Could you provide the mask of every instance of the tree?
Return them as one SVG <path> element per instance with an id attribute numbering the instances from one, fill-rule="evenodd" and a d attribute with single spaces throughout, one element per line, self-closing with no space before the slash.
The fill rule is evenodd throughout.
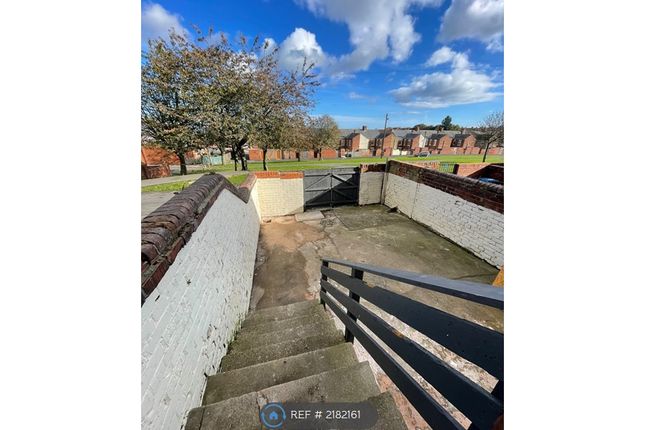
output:
<path id="1" fill-rule="evenodd" d="M 236 170 L 238 160 L 243 170 L 248 170 L 244 150 L 252 140 L 263 145 L 265 157 L 267 147 L 283 145 L 287 131 L 293 129 L 287 123 L 298 120 L 312 104 L 312 90 L 318 83 L 311 72 L 313 65 L 303 61 L 302 68 L 287 72 L 279 69 L 276 49 L 269 51 L 269 43 L 256 37 L 250 42 L 243 36 L 231 43 L 224 35 L 217 38 L 211 29 L 206 36 L 198 28 L 195 42 L 171 32 L 169 43 L 161 38 L 151 42 L 142 70 L 142 133 L 157 144 L 176 153 L 180 160 L 182 174 L 186 174 L 185 151 L 217 145 L 223 154 L 229 146 Z"/>
<path id="2" fill-rule="evenodd" d="M 486 161 L 488 150 L 491 145 L 494 145 L 503 147 L 504 143 L 504 115 L 503 110 L 499 112 L 494 112 L 484 118 L 479 127 L 485 140 L 485 149 L 482 162 Z"/>
<path id="3" fill-rule="evenodd" d="M 304 115 L 304 111 L 312 105 L 312 90 L 318 83 L 311 71 L 313 65 L 304 61 L 301 68 L 287 72 L 279 69 L 277 61 L 277 50 L 270 51 L 268 42 L 261 43 L 257 37 L 249 44 L 245 37 L 240 37 L 239 42 L 231 43 L 222 35 L 218 43 L 210 43 L 204 50 L 203 58 L 207 66 L 205 79 L 208 84 L 204 93 L 205 112 L 203 121 L 215 138 L 231 146 L 234 162 L 240 161 L 243 170 L 247 170 L 244 148 L 251 142 L 256 143 L 263 151 L 264 166 L 266 171 L 266 151 L 270 148 L 282 148 L 285 134 L 290 128 L 283 123 Z"/>
<path id="4" fill-rule="evenodd" d="M 310 134 L 310 142 L 311 146 L 314 151 L 314 157 L 319 156 L 322 160 L 322 148 L 338 148 L 340 136 L 340 131 L 336 122 L 330 115 L 323 115 L 323 116 L 311 118 L 308 126 Z"/>
<path id="5" fill-rule="evenodd" d="M 436 128 L 436 126 L 429 125 L 422 123 L 418 124 L 417 124 L 412 127 L 413 129 L 426 130 L 435 130 Z"/>
<path id="6" fill-rule="evenodd" d="M 187 173 L 185 152 L 203 147 L 204 143 L 201 139 L 197 124 L 193 121 L 196 105 L 193 91 L 197 84 L 197 76 L 189 60 L 190 43 L 181 35 L 171 32 L 168 40 L 161 39 L 150 41 L 148 51 L 144 56 L 144 63 L 142 67 L 141 116 L 142 136 L 156 145 L 176 154 L 180 162 L 181 175 Z"/>
<path id="7" fill-rule="evenodd" d="M 452 126 L 452 118 L 449 116 L 447 116 L 442 120 L 441 125 L 443 126 L 444 130 L 450 130 Z"/>

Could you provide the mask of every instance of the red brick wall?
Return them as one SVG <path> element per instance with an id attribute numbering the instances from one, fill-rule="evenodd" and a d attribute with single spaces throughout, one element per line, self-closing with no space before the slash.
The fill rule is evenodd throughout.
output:
<path id="1" fill-rule="evenodd" d="M 338 152 L 336 149 L 324 148 L 326 149 L 322 149 L 321 153 L 323 159 L 330 159 L 337 158 L 338 156 Z"/>
<path id="2" fill-rule="evenodd" d="M 141 165 L 141 179 L 150 179 L 171 176 L 171 172 L 168 165 Z"/>
<path id="3" fill-rule="evenodd" d="M 371 163 L 362 163 L 360 166 L 360 171 L 361 173 L 372 172 L 385 172 L 386 164 L 384 163 L 373 164 Z"/>
<path id="4" fill-rule="evenodd" d="M 305 174 L 301 171 L 291 172 L 269 171 L 254 172 L 257 179 L 263 179 L 274 178 L 279 179 L 294 179 L 303 178 Z"/>
<path id="5" fill-rule="evenodd" d="M 142 154 L 142 161 L 147 165 L 171 164 L 175 165 L 179 164 L 179 159 L 175 154 L 168 151 L 164 149 L 159 147 L 149 146 L 142 146 L 141 150 Z"/>
<path id="6" fill-rule="evenodd" d="M 168 165 L 179 165 L 180 163 L 178 157 L 173 153 L 162 148 L 154 146 L 141 146 L 141 160 L 144 164 L 149 165 L 167 164 Z M 189 151 L 185 153 L 186 160 L 192 160 L 200 158 L 198 153 L 195 151 Z"/>
<path id="7" fill-rule="evenodd" d="M 457 164 L 455 170 L 455 174 L 462 176 L 470 176 L 483 169 L 492 163 L 466 163 L 464 164 Z"/>
<path id="8" fill-rule="evenodd" d="M 260 149 L 254 148 L 250 148 L 249 151 L 249 160 L 252 161 L 262 161 L 262 152 Z"/>
<path id="9" fill-rule="evenodd" d="M 405 178 L 434 188 L 439 190 L 459 197 L 465 200 L 501 213 L 504 211 L 504 186 L 477 181 L 476 179 L 449 174 L 425 168 L 411 164 L 390 160 L 387 164 L 386 173 L 394 174 Z"/>

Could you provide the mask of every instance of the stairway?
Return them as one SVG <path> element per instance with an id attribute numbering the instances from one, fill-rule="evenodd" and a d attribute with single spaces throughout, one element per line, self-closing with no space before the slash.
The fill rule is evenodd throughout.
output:
<path id="1" fill-rule="evenodd" d="M 373 430 L 407 430 L 404 422 L 389 392 L 381 393 L 367 362 L 358 362 L 351 343 L 346 343 L 341 332 L 337 330 L 330 316 L 317 301 L 305 301 L 278 307 L 261 309 L 249 314 L 231 345 L 228 354 L 221 360 L 220 373 L 208 377 L 201 407 L 190 410 L 185 430 L 260 430 L 259 412 L 262 406 L 271 402 L 358 402 L 368 400 L 378 411 L 379 419 Z"/>

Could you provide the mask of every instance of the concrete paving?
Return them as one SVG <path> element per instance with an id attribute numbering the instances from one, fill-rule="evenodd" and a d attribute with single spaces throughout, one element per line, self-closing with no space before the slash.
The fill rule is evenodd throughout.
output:
<path id="1" fill-rule="evenodd" d="M 141 186 L 155 185 L 176 182 L 184 181 L 188 180 L 193 181 L 204 175 L 204 173 L 191 173 L 189 168 L 189 174 L 185 175 L 175 175 L 167 177 L 158 178 L 150 179 L 141 179 Z M 226 177 L 244 174 L 249 172 L 235 171 L 225 171 L 221 172 L 216 172 Z M 201 170 L 204 167 L 198 166 Z"/>
<path id="2" fill-rule="evenodd" d="M 308 300 L 316 300 L 319 295 L 321 258 L 334 258 L 450 278 L 491 284 L 498 273 L 497 269 L 462 248 L 403 215 L 380 204 L 361 207 L 342 207 L 323 211 L 324 218 L 298 222 L 294 216 L 275 218 L 261 226 L 250 307 L 257 310 Z M 503 333 L 503 311 L 365 273 L 364 280 L 370 285 L 377 285 Z M 487 373 L 370 304 L 365 302 L 366 307 L 404 334 L 489 391 L 494 387 L 497 380 Z M 359 343 L 355 341 L 354 346 L 359 361 L 368 361 L 382 390 L 390 393 L 410 428 L 427 429 L 427 425 L 378 365 Z M 452 413 L 461 424 L 468 428 L 469 421 L 419 376 L 416 380 L 433 395 L 439 403 Z M 344 330 L 342 323 L 334 316 L 337 329 Z M 348 273 L 350 269 L 333 266 L 337 270 Z M 411 369 L 403 363 L 404 368 Z"/>
<path id="3" fill-rule="evenodd" d="M 172 198 L 176 194 L 173 192 L 148 192 L 144 193 L 141 193 L 141 219 L 142 219 L 157 208 Z"/>
<path id="4" fill-rule="evenodd" d="M 333 258 L 457 279 L 491 284 L 497 273 L 497 269 L 455 244 L 399 213 L 393 212 L 381 204 L 362 207 L 347 206 L 324 211 L 324 218 L 309 221 L 297 222 L 293 216 L 276 218 L 262 224 L 251 301 L 252 310 L 315 299 L 319 290 L 321 257 Z M 397 292 L 498 330 L 501 329 L 501 312 L 459 299 L 366 274 L 366 281 L 372 280 Z"/>
<path id="5" fill-rule="evenodd" d="M 141 186 L 157 185 L 162 184 L 175 182 L 186 181 L 193 181 L 204 175 L 201 173 L 197 173 L 199 174 L 177 175 L 172 176 L 150 179 L 141 179 Z"/>

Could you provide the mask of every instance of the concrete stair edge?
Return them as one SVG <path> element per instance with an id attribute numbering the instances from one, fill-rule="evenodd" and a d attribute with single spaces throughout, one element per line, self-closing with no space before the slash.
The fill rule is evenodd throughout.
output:
<path id="1" fill-rule="evenodd" d="M 233 352 L 223 357 L 220 363 L 220 372 L 232 370 L 295 355 L 335 345 L 344 342 L 343 334 L 338 330 L 331 331 L 333 332 L 297 339 L 292 339 L 277 344 L 245 349 L 238 352 Z"/>
<path id="2" fill-rule="evenodd" d="M 269 332 L 281 330 L 286 327 L 290 327 L 298 325 L 308 324 L 309 321 L 314 321 L 327 318 L 328 314 L 321 305 L 320 307 L 315 307 L 309 312 L 289 318 L 266 322 L 258 322 L 257 324 L 243 325 L 238 334 L 255 332 L 259 333 L 264 332 Z"/>
<path id="3" fill-rule="evenodd" d="M 242 327 L 252 326 L 258 323 L 277 321 L 284 319 L 291 318 L 304 315 L 310 312 L 319 306 L 323 307 L 317 300 L 309 300 L 281 306 L 261 309 L 250 312 L 243 323 Z"/>
<path id="4" fill-rule="evenodd" d="M 202 406 L 218 402 L 233 397 L 264 389 L 276 385 L 300 379 L 330 370 L 359 363 L 351 343 L 342 343 L 336 345 L 296 355 L 216 374 L 208 377 L 202 400 Z"/>
<path id="5" fill-rule="evenodd" d="M 253 392 L 196 408 L 190 411 L 185 430 L 254 430 L 259 428 L 259 411 L 264 404 L 271 402 L 280 402 L 297 401 L 310 402 L 315 401 L 338 402 L 356 402 L 363 401 L 381 394 L 367 362 L 361 362 L 356 364 L 320 373 Z"/>
<path id="6" fill-rule="evenodd" d="M 297 326 L 288 329 L 278 330 L 266 333 L 262 332 L 258 333 L 255 332 L 245 333 L 240 332 L 239 336 L 229 345 L 229 353 L 236 353 L 248 349 L 264 346 L 277 344 L 282 342 L 286 339 L 304 338 L 316 335 L 321 335 L 326 333 L 330 333 L 337 330 L 332 319 L 323 319 L 310 324 Z"/>

